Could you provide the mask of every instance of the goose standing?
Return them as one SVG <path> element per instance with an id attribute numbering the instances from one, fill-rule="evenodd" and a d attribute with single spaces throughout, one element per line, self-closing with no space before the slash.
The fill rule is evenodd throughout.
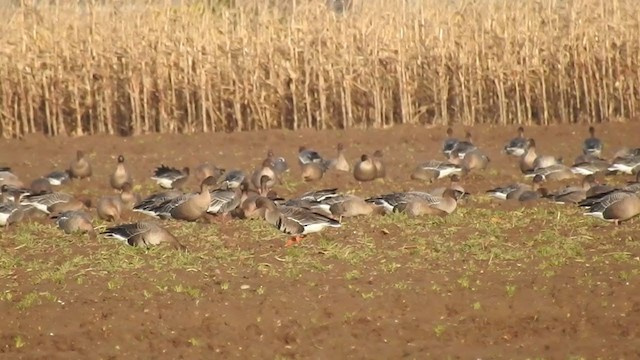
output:
<path id="1" fill-rule="evenodd" d="M 114 171 L 110 176 L 110 184 L 113 189 L 117 190 L 121 190 L 125 183 L 133 184 L 133 180 L 132 176 L 125 163 L 125 159 L 123 155 L 118 155 L 116 167 Z"/>
<path id="2" fill-rule="evenodd" d="M 346 158 L 344 154 L 344 150 L 345 148 L 343 143 L 337 143 L 337 157 L 329 161 L 328 166 L 329 168 L 345 172 L 350 172 L 351 168 L 349 163 Z"/>
<path id="3" fill-rule="evenodd" d="M 508 155 L 514 156 L 518 157 L 523 155 L 527 149 L 527 144 L 528 146 L 527 140 L 524 135 L 524 129 L 521 125 L 517 130 L 518 136 L 512 139 L 504 146 L 503 151 Z"/>
<path id="4" fill-rule="evenodd" d="M 385 178 L 386 176 L 386 167 L 384 163 L 382 150 L 377 150 L 373 153 L 372 158 L 372 160 L 375 166 L 376 170 L 376 177 L 379 178 Z"/>
<path id="5" fill-rule="evenodd" d="M 453 130 L 450 126 L 446 131 L 447 137 L 443 142 L 442 149 L 442 153 L 446 156 L 444 157 L 449 158 L 451 153 L 454 149 L 459 140 L 453 137 Z"/>
<path id="6" fill-rule="evenodd" d="M 590 126 L 588 132 L 589 130 L 590 137 L 586 139 L 583 144 L 583 148 L 582 150 L 584 155 L 600 156 L 603 149 L 603 144 L 601 140 L 595 136 L 595 128 L 592 126 Z"/>
<path id="7" fill-rule="evenodd" d="M 76 154 L 76 159 L 71 162 L 68 172 L 71 178 L 75 178 L 79 179 L 90 178 L 92 175 L 92 166 L 85 154 L 82 150 L 78 150 Z"/>

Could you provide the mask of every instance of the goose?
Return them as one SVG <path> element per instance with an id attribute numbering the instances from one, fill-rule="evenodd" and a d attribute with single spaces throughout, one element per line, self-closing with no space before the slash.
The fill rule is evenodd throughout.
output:
<path id="1" fill-rule="evenodd" d="M 619 157 L 614 159 L 611 164 L 608 168 L 609 171 L 616 172 L 621 172 L 627 174 L 634 174 L 640 172 L 640 155 L 632 155 L 624 157 Z"/>
<path id="2" fill-rule="evenodd" d="M 260 180 L 260 188 L 256 191 L 250 190 L 247 185 L 241 186 L 242 192 L 240 200 L 239 211 L 235 211 L 237 215 L 242 218 L 253 218 L 261 216 L 256 204 L 257 199 L 263 196 L 271 199 L 275 198 L 275 194 L 268 188 L 267 184 L 269 180 L 269 176 L 262 176 Z"/>
<path id="3" fill-rule="evenodd" d="M 215 165 L 206 162 L 201 164 L 194 168 L 193 172 L 193 176 L 198 183 L 200 183 L 206 178 L 210 176 L 215 177 L 213 178 L 218 179 L 225 173 L 225 169 L 220 168 Z"/>
<path id="4" fill-rule="evenodd" d="M 134 192 L 131 183 L 123 183 L 119 197 L 122 203 L 124 209 L 133 210 L 134 206 L 140 202 L 141 198 L 139 194 Z"/>
<path id="5" fill-rule="evenodd" d="M 372 203 L 366 201 L 361 197 L 353 195 L 344 195 L 337 197 L 329 198 L 326 202 L 329 206 L 329 213 L 334 216 L 338 216 L 341 223 L 342 218 L 345 218 L 363 216 L 374 214 L 384 214 L 384 209 Z"/>
<path id="6" fill-rule="evenodd" d="M 307 193 L 297 198 L 288 200 L 282 203 L 284 205 L 289 205 L 293 206 L 304 207 L 314 211 L 322 213 L 328 216 L 334 215 L 330 208 L 334 205 L 344 202 L 356 203 L 360 198 L 354 195 L 341 194 L 335 193 L 329 193 L 333 190 L 338 190 L 336 189 L 324 189 L 326 190 L 321 190 L 314 193 Z"/>
<path id="7" fill-rule="evenodd" d="M 384 163 L 382 150 L 375 150 L 372 156 L 372 160 L 375 166 L 376 170 L 376 177 L 379 178 L 385 178 L 386 176 L 386 167 Z"/>
<path id="8" fill-rule="evenodd" d="M 110 176 L 110 184 L 113 189 L 117 190 L 121 190 L 125 183 L 133 184 L 133 180 L 132 176 L 125 163 L 125 159 L 123 155 L 118 155 L 116 167 L 114 171 Z"/>
<path id="9" fill-rule="evenodd" d="M 61 192 L 53 192 L 53 193 L 26 195 L 20 202 L 21 205 L 30 205 L 43 212 L 49 214 L 55 212 L 61 212 L 63 209 L 66 210 L 80 209 L 88 205 L 69 194 Z"/>
<path id="10" fill-rule="evenodd" d="M 353 172 L 354 178 L 359 181 L 363 182 L 372 181 L 377 178 L 377 169 L 374 161 L 368 155 L 364 154 L 360 157 L 360 161 L 355 164 Z"/>
<path id="11" fill-rule="evenodd" d="M 517 200 L 520 202 L 525 202 L 537 200 L 548 196 L 548 189 L 540 187 L 543 181 L 544 183 L 544 177 L 541 175 L 537 175 L 533 178 L 532 187 L 530 190 L 525 190 L 518 194 Z"/>
<path id="12" fill-rule="evenodd" d="M 0 186 L 3 185 L 8 185 L 17 188 L 22 188 L 24 187 L 24 183 L 20 180 L 18 176 L 13 173 L 9 167 L 2 167 L 4 168 L 0 168 Z"/>
<path id="13" fill-rule="evenodd" d="M 30 185 L 30 189 L 29 193 L 32 194 L 41 194 L 54 192 L 50 183 L 47 179 L 43 177 L 40 177 L 33 180 Z"/>
<path id="14" fill-rule="evenodd" d="M 60 170 L 55 170 L 44 176 L 52 186 L 59 186 L 65 184 L 70 181 L 70 174 L 69 170 L 59 171 Z"/>
<path id="15" fill-rule="evenodd" d="M 273 164 L 273 168 L 275 172 L 279 175 L 281 175 L 289 171 L 289 167 L 287 162 L 285 158 L 281 156 L 276 157 L 272 149 L 267 150 L 267 156 L 266 158 L 271 160 Z"/>
<path id="16" fill-rule="evenodd" d="M 408 216 L 415 217 L 423 215 L 430 215 L 445 216 L 454 212 L 457 206 L 458 191 L 448 187 L 443 193 L 442 197 L 439 197 L 439 201 L 435 204 L 428 200 L 422 198 L 418 198 L 403 202 L 398 203 L 393 209 L 394 212 L 406 213 Z"/>
<path id="17" fill-rule="evenodd" d="M 278 206 L 271 200 L 265 197 L 261 197 L 256 201 L 258 209 L 264 209 L 264 220 L 282 232 L 292 236 L 285 245 L 287 247 L 300 242 L 304 236 L 313 233 L 319 232 L 328 227 L 338 228 L 342 226 L 338 221 L 329 217 L 307 209 L 303 208 L 287 206 Z"/>
<path id="18" fill-rule="evenodd" d="M 441 205 L 442 197 L 434 196 L 426 192 L 411 191 L 407 192 L 396 192 L 377 196 L 366 199 L 367 202 L 373 203 L 384 208 L 387 213 L 393 212 L 393 210 L 397 205 L 414 201 L 422 201 L 428 204 L 446 212 L 449 213 L 455 210 L 455 209 L 450 202 L 446 202 Z"/>
<path id="19" fill-rule="evenodd" d="M 583 154 L 587 155 L 591 155 L 598 156 L 600 155 L 603 149 L 603 144 L 601 140 L 595 136 L 595 128 L 591 125 L 588 130 L 590 135 L 590 137 L 584 140 L 583 147 Z"/>
<path id="20" fill-rule="evenodd" d="M 461 166 L 454 164 L 450 162 L 446 162 L 435 160 L 431 160 L 418 165 L 411 175 L 411 179 L 415 180 L 419 180 L 432 182 L 435 180 L 439 179 L 456 174 L 461 174 L 463 170 Z"/>
<path id="21" fill-rule="evenodd" d="M 464 158 L 467 153 L 475 150 L 478 148 L 473 144 L 471 132 L 467 131 L 465 135 L 465 141 L 458 141 L 450 153 L 450 157 L 454 157 L 457 155 L 458 158 Z"/>
<path id="22" fill-rule="evenodd" d="M 235 188 L 241 186 L 246 180 L 247 182 L 245 173 L 241 170 L 229 170 L 222 176 L 218 182 L 220 186 L 226 186 L 230 188 Z"/>
<path id="23" fill-rule="evenodd" d="M 170 191 L 158 193 L 155 193 L 140 201 L 133 207 L 133 211 L 144 214 L 150 216 L 156 216 L 155 209 L 164 203 L 168 201 L 176 198 L 184 194 L 178 190 L 170 190 Z"/>
<path id="24" fill-rule="evenodd" d="M 185 251 L 186 248 L 174 235 L 156 223 L 151 221 L 139 221 L 141 222 L 123 224 L 106 228 L 101 234 L 106 238 L 110 238 L 123 241 L 132 246 L 148 247 L 158 245 L 166 242 L 176 249 Z"/>
<path id="25" fill-rule="evenodd" d="M 20 206 L 17 200 L 21 196 L 14 190 L 9 190 L 6 184 L 2 185 L 2 189 L 0 205 L 0 226 L 7 226 L 20 220 L 19 208 Z M 9 195 L 13 200 L 9 201 Z"/>
<path id="26" fill-rule="evenodd" d="M 444 157 L 449 158 L 451 153 L 454 149 L 459 140 L 455 138 L 453 138 L 453 130 L 450 126 L 446 131 L 447 137 L 443 142 L 442 149 L 442 153 L 446 156 Z"/>
<path id="27" fill-rule="evenodd" d="M 166 166 L 161 163 L 161 166 L 155 169 L 154 174 L 151 178 L 153 180 L 161 187 L 165 189 L 181 189 L 185 184 L 188 179 L 190 171 L 188 167 L 184 167 L 182 171 L 175 168 Z"/>
<path id="28" fill-rule="evenodd" d="M 588 176 L 584 177 L 580 186 L 568 186 L 557 191 L 552 193 L 548 193 L 545 197 L 552 200 L 554 202 L 560 204 L 568 204 L 566 203 L 576 204 L 585 199 L 588 190 L 595 184 L 595 180 L 592 174 Z"/>
<path id="29" fill-rule="evenodd" d="M 307 182 L 320 180 L 323 176 L 327 169 L 325 163 L 311 162 L 301 165 L 301 176 L 304 181 Z"/>
<path id="30" fill-rule="evenodd" d="M 521 125 L 517 130 L 518 136 L 512 139 L 504 146 L 503 150 L 505 154 L 518 157 L 523 155 L 526 151 L 528 146 L 527 140 L 524 136 L 524 129 Z"/>
<path id="31" fill-rule="evenodd" d="M 161 219 L 167 219 L 172 218 L 177 220 L 190 221 L 195 221 L 204 215 L 208 209 L 211 203 L 211 195 L 210 190 L 216 185 L 216 178 L 209 177 L 202 181 L 199 192 L 183 194 L 165 201 L 155 206 L 146 206 L 145 213 Z"/>
<path id="32" fill-rule="evenodd" d="M 538 176 L 542 177 L 543 181 L 560 181 L 573 178 L 575 177 L 574 171 L 573 173 L 570 168 L 562 164 L 555 164 L 547 167 L 538 168 L 524 175 L 526 178 L 530 178 Z"/>
<path id="33" fill-rule="evenodd" d="M 524 154 L 520 158 L 519 164 L 521 172 L 525 174 L 529 173 L 534 170 L 538 168 L 542 168 L 547 167 L 561 163 L 561 159 L 556 158 L 552 156 L 546 155 L 538 155 L 536 151 L 536 144 L 534 139 L 531 138 L 527 140 L 528 147 Z"/>
<path id="34" fill-rule="evenodd" d="M 4 184 L 0 187 L 0 191 L 3 195 L 6 201 L 12 202 L 16 201 L 20 202 L 23 198 L 34 193 L 30 189 L 26 189 L 21 187 L 17 187 L 10 185 Z"/>
<path id="35" fill-rule="evenodd" d="M 625 191 L 615 191 L 605 196 L 599 201 L 590 206 L 584 214 L 586 216 L 590 216 L 614 223 L 618 225 L 622 222 L 632 218 L 640 214 L 640 198 L 637 193 Z"/>
<path id="36" fill-rule="evenodd" d="M 584 155 L 577 158 L 574 164 L 570 169 L 574 174 L 586 176 L 595 174 L 601 172 L 607 171 L 610 165 L 608 161 L 591 155 Z"/>
<path id="37" fill-rule="evenodd" d="M 119 195 L 112 195 L 110 196 L 104 196 L 98 199 L 96 206 L 97 213 L 99 218 L 106 221 L 110 222 L 119 221 L 122 212 L 124 207 L 122 200 Z"/>
<path id="38" fill-rule="evenodd" d="M 70 163 L 70 168 L 69 166 L 68 172 L 71 178 L 83 179 L 92 177 L 92 167 L 85 154 L 82 150 L 77 150 L 76 155 L 76 159 Z"/>
<path id="39" fill-rule="evenodd" d="M 605 197 L 615 192 L 626 192 L 640 194 L 640 171 L 636 176 L 636 181 L 629 182 L 624 186 L 620 188 L 614 188 L 609 186 L 603 185 L 597 185 L 593 187 L 587 192 L 587 197 L 577 204 L 581 207 L 590 207 L 599 202 Z M 599 191 L 594 191 L 597 189 Z"/>
<path id="40" fill-rule="evenodd" d="M 303 201 L 310 201 L 321 202 L 326 200 L 332 198 L 340 196 L 338 192 L 338 188 L 328 188 L 326 189 L 316 190 L 312 190 L 304 193 L 296 198 Z"/>
<path id="41" fill-rule="evenodd" d="M 531 186 L 528 184 L 518 183 L 514 183 L 505 186 L 499 187 L 492 189 L 486 191 L 487 194 L 492 197 L 500 200 L 517 199 L 523 191 L 531 190 Z"/>
<path id="42" fill-rule="evenodd" d="M 484 170 L 488 165 L 490 161 L 489 157 L 484 154 L 481 150 L 476 148 L 476 149 L 468 151 L 465 155 L 461 157 L 455 156 L 456 152 L 455 150 L 453 153 L 454 154 L 450 160 L 450 162 L 461 167 L 464 173 L 467 173 L 474 170 Z"/>
<path id="43" fill-rule="evenodd" d="M 344 172 L 351 172 L 351 167 L 344 154 L 345 147 L 343 143 L 338 143 L 336 148 L 337 150 L 337 158 L 333 159 L 328 162 L 328 168 L 333 169 Z"/>
<path id="44" fill-rule="evenodd" d="M 298 152 L 298 161 L 301 166 L 305 164 L 312 163 L 324 163 L 325 161 L 321 155 L 317 151 L 309 149 L 304 146 L 300 146 Z"/>
<path id="45" fill-rule="evenodd" d="M 329 216 L 331 215 L 330 206 L 345 196 L 340 194 L 339 194 L 337 188 L 328 188 L 330 189 L 313 190 L 296 197 L 287 200 L 278 198 L 279 199 L 273 199 L 277 206 L 283 206 L 300 207 L 319 212 Z"/>
<path id="46" fill-rule="evenodd" d="M 636 156 L 640 156 L 640 148 L 633 148 L 623 147 L 615 153 L 613 157 L 614 159 L 619 158 L 626 158 Z"/>
<path id="47" fill-rule="evenodd" d="M 92 224 L 90 215 L 84 211 L 80 210 L 64 211 L 63 213 L 52 214 L 50 218 L 54 220 L 59 229 L 61 229 L 65 234 L 80 233 L 87 233 L 91 240 L 96 240 L 97 236 Z"/>
<path id="48" fill-rule="evenodd" d="M 242 187 L 238 187 L 231 189 L 225 186 L 221 188 L 210 190 L 210 194 L 211 198 L 210 203 L 206 211 L 208 214 L 215 215 L 221 215 L 223 219 L 227 219 L 228 215 L 238 207 L 241 203 L 243 190 Z M 268 180 L 268 176 L 264 175 L 261 181 L 265 181 L 263 188 L 267 186 Z"/>
<path id="49" fill-rule="evenodd" d="M 270 188 L 276 185 L 278 181 L 278 177 L 277 173 L 274 168 L 273 160 L 267 157 L 262 163 L 259 168 L 255 169 L 251 177 L 251 183 L 256 189 L 260 189 L 260 183 L 262 176 L 267 176 L 268 180 L 267 186 Z"/>

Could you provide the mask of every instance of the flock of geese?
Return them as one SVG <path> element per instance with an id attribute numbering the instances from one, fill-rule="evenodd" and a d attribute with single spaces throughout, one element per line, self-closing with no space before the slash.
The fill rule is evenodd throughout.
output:
<path id="1" fill-rule="evenodd" d="M 162 190 L 143 198 L 133 191 L 133 178 L 123 155 L 119 156 L 109 179 L 110 185 L 118 194 L 101 196 L 95 202 L 83 195 L 76 196 L 53 189 L 69 182 L 90 178 L 93 174 L 91 163 L 83 151 L 77 151 L 77 156 L 66 170 L 53 172 L 36 179 L 27 187 L 9 167 L 0 168 L 0 225 L 7 226 L 39 217 L 51 219 L 65 233 L 86 233 L 94 240 L 98 235 L 93 224 L 93 207 L 99 219 L 116 224 L 100 232 L 103 237 L 118 239 L 134 246 L 150 246 L 166 242 L 179 249 L 185 249 L 184 245 L 161 224 L 160 220 L 225 222 L 232 218 L 248 219 L 257 218 L 262 219 L 290 237 L 285 246 L 297 244 L 305 235 L 318 232 L 329 227 L 341 227 L 344 218 L 404 211 L 409 216 L 445 216 L 454 212 L 460 200 L 469 195 L 459 182 L 470 173 L 484 170 L 491 161 L 467 131 L 465 139 L 456 139 L 450 127 L 442 146 L 443 160 L 430 160 L 418 165 L 411 175 L 412 179 L 429 182 L 446 177 L 450 178 L 449 185 L 425 191 L 393 192 L 367 198 L 339 192 L 337 188 L 310 191 L 290 199 L 280 198 L 273 189 L 281 182 L 282 175 L 290 169 L 287 161 L 270 150 L 259 166 L 249 173 L 239 169 L 222 169 L 207 162 L 192 169 L 180 169 L 163 165 L 156 168 L 151 178 Z M 486 193 L 497 199 L 525 202 L 546 199 L 556 203 L 575 204 L 585 209 L 585 214 L 618 224 L 640 214 L 640 148 L 622 148 L 609 160 L 602 158 L 603 142 L 597 138 L 593 127 L 589 127 L 589 137 L 584 140 L 582 151 L 571 166 L 564 165 L 561 158 L 538 154 L 534 139 L 525 137 L 524 129 L 520 126 L 517 137 L 505 143 L 502 153 L 516 158 L 525 181 L 490 189 Z M 362 155 L 353 166 L 344 155 L 344 145 L 337 144 L 337 157 L 328 160 L 315 150 L 302 146 L 298 150 L 297 160 L 303 181 L 318 181 L 328 171 L 350 172 L 361 183 L 386 177 L 386 165 L 381 151 Z M 606 175 L 621 174 L 635 175 L 635 179 L 620 188 L 598 183 L 597 178 L 601 173 Z M 148 215 L 148 220 L 121 224 L 121 216 L 126 210 Z M 579 185 L 562 187 L 552 192 L 542 184 L 576 178 Z M 195 178 L 200 184 L 198 191 L 184 191 L 188 178 Z"/>

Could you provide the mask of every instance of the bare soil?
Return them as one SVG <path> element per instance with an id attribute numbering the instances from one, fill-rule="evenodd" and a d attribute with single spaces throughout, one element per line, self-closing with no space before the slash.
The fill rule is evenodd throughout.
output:
<path id="1" fill-rule="evenodd" d="M 254 358 L 479 359 L 571 358 L 640 359 L 640 219 L 617 226 L 582 216 L 577 208 L 541 202 L 525 206 L 486 199 L 483 194 L 487 188 L 522 180 L 516 160 L 499 152 L 506 141 L 515 136 L 515 128 L 477 126 L 468 129 L 492 160 L 488 169 L 463 180 L 472 197 L 446 219 L 409 219 L 399 216 L 346 219 L 342 228 L 309 236 L 296 248 L 284 249 L 284 237 L 258 220 L 234 220 L 225 224 L 165 222 L 190 250 L 187 256 L 165 248 L 149 250 L 128 248 L 105 238 L 95 244 L 82 235 L 64 235 L 47 220 L 2 231 L 0 243 L 0 358 L 14 359 L 121 358 Z M 422 189 L 447 183 L 443 180 L 432 185 L 410 180 L 408 175 L 419 161 L 443 158 L 439 151 L 445 128 L 397 127 L 387 130 L 311 131 L 279 131 L 178 136 L 48 138 L 37 136 L 0 142 L 0 165 L 11 166 L 27 183 L 37 176 L 66 167 L 78 148 L 91 154 L 95 177 L 63 187 L 64 191 L 95 196 L 113 193 L 107 182 L 118 154 L 124 154 L 143 195 L 160 189 L 148 178 L 160 163 L 176 167 L 195 166 L 206 160 L 226 168 L 254 169 L 269 148 L 288 159 L 291 169 L 286 185 L 275 189 L 284 196 L 331 186 L 365 196 L 399 190 Z M 330 172 L 317 183 L 302 183 L 296 160 L 297 147 L 306 144 L 331 157 L 338 141 L 346 143 L 349 160 L 382 148 L 389 168 L 386 180 L 360 184 L 350 174 Z M 535 137 L 540 153 L 560 155 L 570 164 L 579 153 L 588 128 L 582 125 L 526 128 L 527 136 Z M 596 127 L 609 157 L 621 146 L 640 146 L 640 122 L 608 124 Z M 631 177 L 606 178 L 608 183 L 622 183 Z M 142 214 L 126 214 L 125 220 L 142 219 Z M 462 138 L 465 130 L 456 126 L 456 134 Z"/>

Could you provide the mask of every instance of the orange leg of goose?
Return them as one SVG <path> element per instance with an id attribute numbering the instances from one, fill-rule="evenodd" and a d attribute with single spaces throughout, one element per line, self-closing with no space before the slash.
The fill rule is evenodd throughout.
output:
<path id="1" fill-rule="evenodd" d="M 300 243 L 302 239 L 302 237 L 301 235 L 297 235 L 291 238 L 286 242 L 285 247 L 289 247 L 296 244 Z"/>

